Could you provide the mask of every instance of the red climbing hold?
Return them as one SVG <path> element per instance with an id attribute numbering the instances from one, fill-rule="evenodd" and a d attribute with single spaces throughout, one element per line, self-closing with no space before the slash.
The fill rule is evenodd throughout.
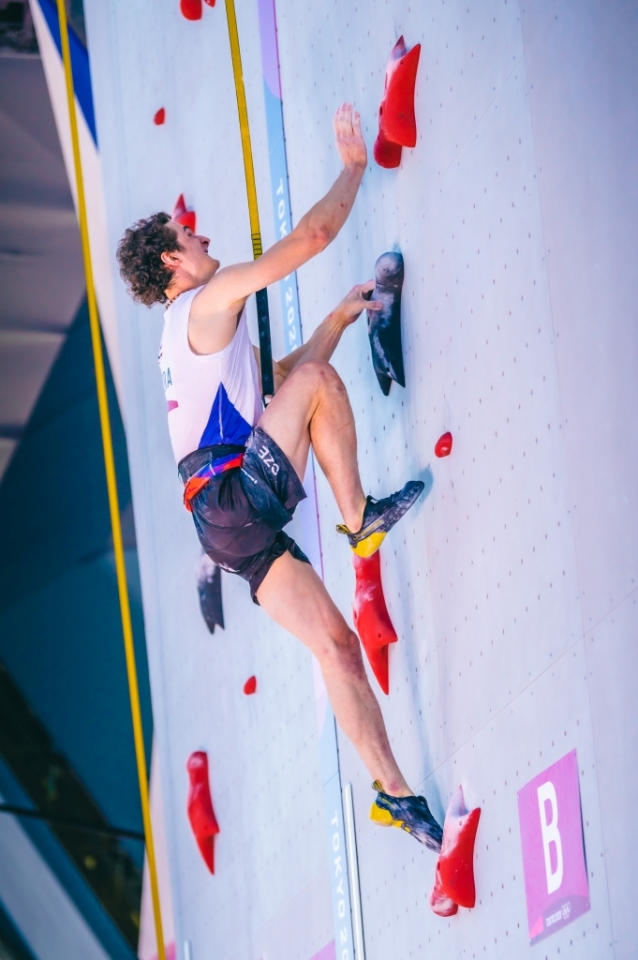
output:
<path id="1" fill-rule="evenodd" d="M 183 194 L 180 194 L 174 206 L 172 213 L 172 218 L 176 220 L 181 216 L 187 212 L 184 196 Z"/>
<path id="2" fill-rule="evenodd" d="M 251 695 L 255 693 L 257 688 L 257 681 L 255 676 L 251 676 L 245 683 L 243 689 L 244 694 Z"/>
<path id="3" fill-rule="evenodd" d="M 405 147 L 412 148 L 416 146 L 417 134 L 414 106 L 416 76 L 420 57 L 421 45 L 417 44 L 407 53 L 402 36 L 393 50 L 386 72 L 386 89 L 380 112 L 380 127 L 386 138 Z"/>
<path id="4" fill-rule="evenodd" d="M 462 788 L 460 785 L 450 800 L 444 823 L 441 852 L 437 864 L 436 882 L 430 900 L 433 911 L 438 912 L 432 900 L 440 902 L 443 897 L 462 907 L 473 908 L 476 900 L 473 865 L 474 845 L 481 811 L 478 807 L 468 812 L 465 803 Z"/>
<path id="5" fill-rule="evenodd" d="M 202 0 L 180 0 L 180 11 L 185 19 L 192 21 L 198 20 L 202 18 Z"/>
<path id="6" fill-rule="evenodd" d="M 381 580 L 380 551 L 377 550 L 372 556 L 366 558 L 353 555 L 353 561 L 356 579 L 353 615 L 354 623 L 371 668 L 384 693 L 389 694 L 388 645 L 397 641 L 397 636 L 390 619 L 385 600 Z"/>
<path id="7" fill-rule="evenodd" d="M 429 899 L 430 906 L 434 913 L 441 917 L 449 917 L 455 915 L 458 911 L 458 905 L 442 892 L 441 885 L 439 865 L 437 861 L 435 880 L 435 884 L 431 892 Z"/>
<path id="8" fill-rule="evenodd" d="M 216 0 L 204 0 L 204 2 L 211 7 L 214 7 L 216 2 Z"/>
<path id="9" fill-rule="evenodd" d="M 200 852 L 210 872 L 214 874 L 214 838 L 220 831 L 213 808 L 209 782 L 208 763 L 207 754 L 203 751 L 196 751 L 190 755 L 186 765 L 189 776 L 190 784 L 187 801 L 187 808 L 188 818 Z"/>
<path id="10" fill-rule="evenodd" d="M 195 211 L 187 209 L 185 204 L 184 195 L 180 194 L 172 212 L 171 216 L 173 220 L 187 227 L 194 233 L 196 229 L 196 216 Z"/>
<path id="11" fill-rule="evenodd" d="M 162 107 L 154 114 L 153 121 L 155 125 L 163 125 L 165 121 L 165 108 Z"/>
<path id="12" fill-rule="evenodd" d="M 402 151 L 402 146 L 387 139 L 380 130 L 373 146 L 373 156 L 378 165 L 387 169 L 391 169 L 399 167 L 401 161 Z"/>
<path id="13" fill-rule="evenodd" d="M 452 452 L 452 435 L 449 431 L 443 434 L 436 442 L 434 447 L 434 451 L 437 457 L 449 457 Z"/>
<path id="14" fill-rule="evenodd" d="M 177 222 L 187 227 L 194 233 L 196 232 L 196 215 L 194 211 L 190 210 L 177 218 Z"/>
<path id="15" fill-rule="evenodd" d="M 401 36 L 392 50 L 386 70 L 384 95 L 379 111 L 379 133 L 373 149 L 375 160 L 383 167 L 391 168 L 399 165 L 401 157 L 401 146 L 413 148 L 416 144 L 417 134 L 414 107 L 414 96 L 417 71 L 420 57 L 421 45 L 417 43 L 408 53 L 403 36 Z"/>

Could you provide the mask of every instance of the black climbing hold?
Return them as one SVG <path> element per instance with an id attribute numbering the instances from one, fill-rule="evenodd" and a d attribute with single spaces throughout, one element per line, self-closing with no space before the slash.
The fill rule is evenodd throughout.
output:
<path id="1" fill-rule="evenodd" d="M 370 299 L 382 302 L 384 307 L 378 311 L 367 311 L 368 319 L 368 330 L 371 347 L 373 366 L 380 386 L 384 395 L 388 396 L 392 380 L 405 388 L 405 378 L 402 351 L 401 334 L 401 296 L 404 277 L 404 261 L 400 252 L 386 252 L 379 257 L 375 265 L 375 286 Z"/>
<path id="2" fill-rule="evenodd" d="M 219 626 L 224 630 L 224 622 L 222 600 L 221 577 L 221 569 L 203 552 L 198 571 L 197 583 L 201 612 L 210 632 L 214 633 L 215 627 Z"/>

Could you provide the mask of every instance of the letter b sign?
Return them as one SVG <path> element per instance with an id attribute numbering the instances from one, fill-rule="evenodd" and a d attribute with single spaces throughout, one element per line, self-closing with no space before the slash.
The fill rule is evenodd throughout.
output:
<path id="1" fill-rule="evenodd" d="M 571 922 L 590 909 L 588 883 L 584 852 L 577 755 L 575 749 L 528 783 L 518 792 L 518 803 L 530 940 L 533 944 Z"/>

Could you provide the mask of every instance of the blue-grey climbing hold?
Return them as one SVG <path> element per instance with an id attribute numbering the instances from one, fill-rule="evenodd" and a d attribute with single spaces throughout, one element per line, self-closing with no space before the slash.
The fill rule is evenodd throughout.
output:
<path id="1" fill-rule="evenodd" d="M 373 366 L 380 386 L 384 395 L 388 396 L 392 380 L 405 388 L 405 378 L 402 351 L 401 334 L 401 296 L 404 277 L 404 261 L 400 252 L 386 252 L 379 257 L 375 265 L 375 286 L 370 299 L 383 302 L 383 309 L 378 311 L 367 311 L 368 319 L 368 330 L 372 354 Z"/>

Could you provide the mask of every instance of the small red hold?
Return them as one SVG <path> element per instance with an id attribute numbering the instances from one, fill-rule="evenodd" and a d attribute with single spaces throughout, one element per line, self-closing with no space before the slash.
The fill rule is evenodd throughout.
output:
<path id="1" fill-rule="evenodd" d="M 453 438 L 451 432 L 446 432 L 437 441 L 434 449 L 435 455 L 439 458 L 441 458 L 449 456 L 451 452 L 453 444 Z"/>
<path id="2" fill-rule="evenodd" d="M 203 10 L 202 5 L 202 0 L 180 0 L 180 11 L 185 19 L 192 21 L 195 21 L 201 19 Z"/>
<path id="3" fill-rule="evenodd" d="M 196 231 L 196 215 L 195 211 L 187 209 L 185 202 L 184 195 L 181 193 L 176 202 L 171 215 L 173 220 L 189 228 L 194 234 Z"/>
<path id="4" fill-rule="evenodd" d="M 163 108 L 158 109 L 154 115 L 153 121 L 155 125 L 163 125 L 165 121 L 165 108 L 161 107 Z"/>
<path id="5" fill-rule="evenodd" d="M 247 695 L 251 695 L 255 693 L 257 688 L 257 680 L 255 676 L 250 676 L 243 686 L 243 692 Z"/>
<path id="6" fill-rule="evenodd" d="M 211 7 L 214 7 L 216 2 L 216 0 L 204 0 L 204 2 Z"/>
<path id="7" fill-rule="evenodd" d="M 468 812 L 465 804 L 462 787 L 458 786 L 450 801 L 444 823 L 441 851 L 437 864 L 435 885 L 430 900 L 432 908 L 437 912 L 433 899 L 447 898 L 454 903 L 465 908 L 474 908 L 476 899 L 473 862 L 475 840 L 481 811 L 478 807 Z"/>
<path id="8" fill-rule="evenodd" d="M 371 668 L 383 692 L 388 696 L 389 690 L 389 678 L 388 645 L 397 641 L 397 636 L 390 619 L 385 600 L 381 580 L 380 551 L 377 550 L 372 556 L 364 558 L 354 554 L 353 558 L 356 580 L 353 615 L 354 623 Z"/>
<path id="9" fill-rule="evenodd" d="M 214 875 L 214 838 L 220 831 L 213 808 L 209 782 L 208 761 L 207 754 L 203 751 L 196 751 L 190 755 L 186 765 L 190 783 L 187 801 L 187 808 L 188 818 L 200 852 L 210 872 Z"/>
<path id="10" fill-rule="evenodd" d="M 402 146 L 413 148 L 416 144 L 417 134 L 414 106 L 414 98 L 416 78 L 420 56 L 421 45 L 417 44 L 408 52 L 402 35 L 393 48 L 386 69 L 384 95 L 379 111 L 379 133 L 373 149 L 373 155 L 380 166 L 391 168 L 399 166 Z"/>

